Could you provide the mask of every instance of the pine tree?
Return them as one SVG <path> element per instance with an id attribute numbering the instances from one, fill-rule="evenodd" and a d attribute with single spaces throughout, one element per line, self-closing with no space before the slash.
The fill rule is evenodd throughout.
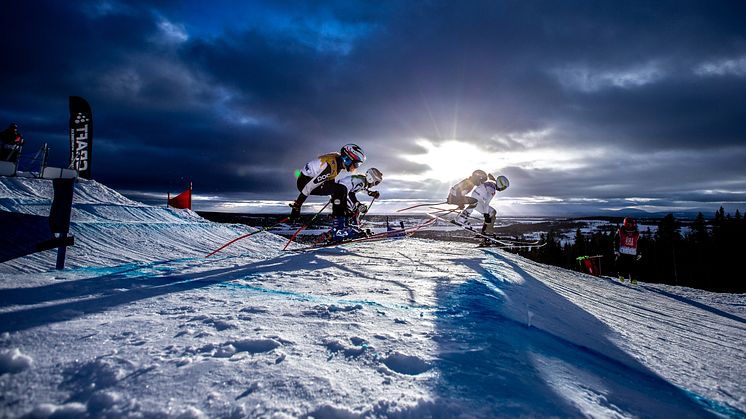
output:
<path id="1" fill-rule="evenodd" d="M 655 248 L 656 257 L 659 262 L 657 272 L 664 283 L 668 283 L 679 284 L 679 269 L 677 265 L 677 255 L 676 255 L 681 237 L 679 232 L 680 226 L 675 217 L 671 214 L 667 214 L 661 221 L 655 236 L 656 243 Z"/>
<path id="2" fill-rule="evenodd" d="M 698 245 L 704 246 L 708 244 L 709 239 L 709 235 L 707 231 L 706 220 L 705 222 L 704 215 L 700 212 L 699 212 L 692 226 L 692 230 L 691 237 L 692 242 Z"/>

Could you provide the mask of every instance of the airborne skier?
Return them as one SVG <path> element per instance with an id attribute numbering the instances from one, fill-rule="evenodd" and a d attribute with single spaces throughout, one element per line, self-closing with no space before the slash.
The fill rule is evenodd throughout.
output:
<path id="1" fill-rule="evenodd" d="M 453 186 L 450 190 L 447 200 L 448 204 L 458 205 L 460 209 L 464 209 L 464 206 L 474 208 L 479 201 L 475 198 L 467 196 L 473 189 L 488 180 L 488 174 L 481 170 L 475 170 L 470 177 L 465 179 Z"/>
<path id="2" fill-rule="evenodd" d="M 468 224 L 467 221 L 472 211 L 475 210 L 484 215 L 484 222 L 481 230 L 482 234 L 489 235 L 494 235 L 494 223 L 496 220 L 497 210 L 489 205 L 491 201 L 497 192 L 501 192 L 505 190 L 509 187 L 509 182 L 507 178 L 501 175 L 496 178 L 490 174 L 485 182 L 475 188 L 471 195 L 477 201 L 476 205 L 465 208 L 459 215 L 456 221 L 462 224 Z M 483 244 L 490 244 L 486 242 Z"/>
<path id="3" fill-rule="evenodd" d="M 322 155 L 306 164 L 297 179 L 297 187 L 300 193 L 296 200 L 291 205 L 290 221 L 296 221 L 300 215 L 301 207 L 309 195 L 331 196 L 333 200 L 333 216 L 345 216 L 345 210 L 343 202 L 346 202 L 346 187 L 333 181 L 343 169 L 353 173 L 366 159 L 363 151 L 357 144 L 346 144 L 341 149 L 339 153 L 335 152 Z"/>

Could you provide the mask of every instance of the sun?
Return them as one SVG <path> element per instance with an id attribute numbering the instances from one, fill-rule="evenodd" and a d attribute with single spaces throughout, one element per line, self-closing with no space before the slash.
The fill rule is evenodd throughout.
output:
<path id="1" fill-rule="evenodd" d="M 431 169 L 419 176 L 426 178 L 438 180 L 447 183 L 461 180 L 471 175 L 474 170 L 479 169 L 490 171 L 495 169 L 499 166 L 499 162 L 491 159 L 493 154 L 484 152 L 474 145 L 456 140 L 451 140 L 436 144 L 424 139 L 417 140 L 417 144 L 426 149 L 425 154 L 403 155 L 406 160 L 421 164 L 426 164 Z"/>
<path id="2" fill-rule="evenodd" d="M 583 168 L 587 161 L 598 157 L 600 153 L 591 149 L 581 150 L 571 150 L 548 147 L 537 144 L 532 144 L 528 141 L 522 142 L 523 146 L 516 150 L 498 150 L 481 148 L 471 143 L 457 140 L 448 140 L 438 144 L 426 139 L 418 139 L 415 143 L 425 149 L 424 153 L 414 154 L 406 154 L 402 156 L 406 160 L 426 165 L 430 168 L 423 173 L 415 175 L 398 176 L 403 180 L 414 181 L 422 181 L 428 179 L 434 179 L 444 183 L 453 183 L 470 176 L 473 171 L 479 169 L 498 176 L 500 170 L 510 167 L 519 167 L 525 170 L 543 169 L 548 170 L 575 170 Z"/>

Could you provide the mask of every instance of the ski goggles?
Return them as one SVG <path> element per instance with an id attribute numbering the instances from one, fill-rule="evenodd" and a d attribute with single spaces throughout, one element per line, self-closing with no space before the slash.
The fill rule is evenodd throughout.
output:
<path id="1" fill-rule="evenodd" d="M 362 165 L 362 161 L 354 161 L 350 158 L 346 156 L 343 156 L 342 158 L 344 166 L 348 168 L 352 167 L 353 168 L 357 169 L 358 168 Z"/>

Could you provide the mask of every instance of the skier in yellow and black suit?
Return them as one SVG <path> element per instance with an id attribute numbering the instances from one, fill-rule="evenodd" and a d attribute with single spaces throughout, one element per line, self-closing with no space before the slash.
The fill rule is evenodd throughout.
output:
<path id="1" fill-rule="evenodd" d="M 478 205 L 478 199 L 468 196 L 475 187 L 481 185 L 489 179 L 487 173 L 482 170 L 475 170 L 470 177 L 465 179 L 453 186 L 450 190 L 447 200 L 448 204 L 458 205 L 460 209 L 468 208 L 472 209 Z"/>
<path id="2" fill-rule="evenodd" d="M 301 207 L 309 195 L 332 196 L 332 214 L 335 218 L 339 216 L 346 216 L 347 208 L 347 188 L 333 181 L 343 169 L 353 173 L 366 159 L 363 151 L 357 144 L 347 144 L 341 148 L 339 153 L 328 153 L 307 163 L 302 170 L 297 180 L 297 187 L 300 193 L 297 199 L 290 205 L 292 209 L 290 217 L 291 221 L 295 221 L 300 215 Z"/>

